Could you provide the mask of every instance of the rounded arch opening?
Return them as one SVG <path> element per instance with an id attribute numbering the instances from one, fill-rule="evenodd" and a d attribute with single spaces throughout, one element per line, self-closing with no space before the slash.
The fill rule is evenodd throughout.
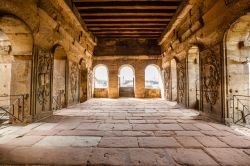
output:
<path id="1" fill-rule="evenodd" d="M 130 65 L 122 65 L 119 69 L 119 76 L 118 74 L 119 80 L 119 87 L 134 87 L 135 72 L 134 68 Z"/>
<path id="2" fill-rule="evenodd" d="M 149 64 L 145 69 L 145 93 L 146 91 L 145 97 L 158 97 L 156 98 L 164 97 L 163 81 L 162 78 L 160 67 L 154 64 Z"/>
<path id="3" fill-rule="evenodd" d="M 54 59 L 53 64 L 53 99 L 52 106 L 53 110 L 64 108 L 67 106 L 67 98 L 68 94 L 67 89 L 67 77 L 68 73 L 67 60 L 67 55 L 64 49 L 61 45 L 56 45 L 52 50 L 53 55 Z"/>
<path id="4" fill-rule="evenodd" d="M 199 66 L 200 62 L 199 57 L 199 47 L 197 46 L 193 46 L 188 50 L 187 67 L 188 76 L 187 79 L 188 94 L 187 97 L 188 97 L 187 101 L 187 105 L 190 109 L 191 108 L 199 109 L 200 99 L 200 81 Z"/>
<path id="5" fill-rule="evenodd" d="M 124 64 L 126 65 L 122 65 L 119 69 L 119 75 L 118 73 L 119 82 L 119 97 L 134 97 L 135 95 L 134 89 L 135 87 L 135 72 L 134 67 L 128 64 Z"/>
<path id="6" fill-rule="evenodd" d="M 97 98 L 107 98 L 108 96 L 109 74 L 108 69 L 105 65 L 101 64 L 97 65 L 94 69 L 93 81 L 94 87 L 94 92 L 93 96 Z"/>
<path id="7" fill-rule="evenodd" d="M 225 113 L 226 118 L 234 119 L 232 121 L 239 123 L 243 122 L 250 123 L 250 116 L 246 116 L 247 114 L 246 110 L 250 108 L 250 102 L 249 104 L 250 94 L 250 14 L 246 14 L 237 19 L 230 27 L 225 34 L 224 39 L 224 61 L 225 65 L 224 69 L 225 77 L 225 99 L 231 99 L 229 100 L 225 100 L 227 105 L 227 109 Z M 242 111 L 234 111 L 237 109 Z M 243 110 L 243 107 L 248 108 Z"/>
<path id="8" fill-rule="evenodd" d="M 31 85 L 31 74 L 32 64 L 33 38 L 32 33 L 30 29 L 24 21 L 15 16 L 9 15 L 4 15 L 0 17 L 0 79 L 0 95 L 2 99 L 0 102 L 0 106 L 4 106 L 7 110 L 15 100 L 22 95 L 26 95 L 28 97 L 24 99 L 24 104 L 23 106 L 24 110 L 24 114 L 29 115 L 31 114 L 30 107 Z M 22 113 L 15 109 L 11 112 L 18 116 Z"/>
<path id="9" fill-rule="evenodd" d="M 108 76 L 108 69 L 105 65 L 101 64 L 99 65 L 97 65 L 94 69 L 94 88 L 108 88 L 109 77 Z"/>

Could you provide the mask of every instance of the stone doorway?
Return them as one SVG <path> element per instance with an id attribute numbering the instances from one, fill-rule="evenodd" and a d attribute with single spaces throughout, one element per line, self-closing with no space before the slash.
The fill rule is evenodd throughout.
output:
<path id="1" fill-rule="evenodd" d="M 233 121 L 233 123 L 242 124 L 250 124 L 250 81 L 250 33 L 249 28 L 250 30 L 250 14 L 242 16 L 234 23 L 231 26 L 225 35 L 224 42 L 225 59 L 224 59 L 226 67 L 224 69 L 226 77 L 226 93 L 225 95 L 227 99 L 227 108 L 226 117 Z"/>
<path id="2" fill-rule="evenodd" d="M 67 56 L 62 46 L 56 46 L 53 53 L 54 57 L 53 74 L 53 104 L 52 106 L 54 110 L 64 108 L 67 106 L 67 90 L 66 86 L 67 82 L 66 83 L 67 71 Z"/>
<path id="3" fill-rule="evenodd" d="M 128 65 L 124 65 L 120 68 L 119 75 L 119 97 L 135 97 L 134 89 L 135 85 L 135 73 L 133 67 Z"/>

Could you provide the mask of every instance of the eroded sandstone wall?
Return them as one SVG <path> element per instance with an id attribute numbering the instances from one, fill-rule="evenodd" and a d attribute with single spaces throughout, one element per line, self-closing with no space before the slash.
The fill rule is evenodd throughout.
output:
<path id="1" fill-rule="evenodd" d="M 105 65 L 108 69 L 109 82 L 108 91 L 108 97 L 111 98 L 118 98 L 119 96 L 119 84 L 118 79 L 119 71 L 122 66 L 127 65 L 132 66 L 135 72 L 135 82 L 134 89 L 135 97 L 138 98 L 151 97 L 155 97 L 155 92 L 150 93 L 148 90 L 145 94 L 145 70 L 148 65 L 154 64 L 160 67 L 161 69 L 161 58 L 158 56 L 132 56 L 128 57 L 124 56 L 100 56 L 98 57 L 94 57 L 93 66 L 94 67 L 101 64 Z"/>
<path id="2" fill-rule="evenodd" d="M 187 70 L 190 63 L 189 59 L 192 54 L 190 50 L 193 46 L 197 46 L 199 50 L 199 58 L 192 62 L 199 65 L 199 86 L 197 93 L 199 93 L 198 102 L 198 108 L 204 113 L 210 117 L 219 121 L 223 121 L 228 117 L 227 112 L 228 102 L 226 86 L 227 87 L 226 69 L 224 43 L 224 38 L 226 33 L 232 24 L 241 16 L 247 14 L 250 8 L 250 0 L 236 0 L 232 1 L 226 0 L 189 0 L 179 12 L 167 29 L 166 33 L 163 36 L 159 43 L 162 49 L 163 65 L 165 71 L 166 95 L 171 100 L 172 89 L 171 82 L 171 70 L 173 67 L 170 62 L 174 59 L 176 60 L 177 78 L 177 101 L 181 104 L 188 106 L 189 99 L 190 97 L 194 98 L 194 95 L 190 95 L 191 91 L 188 83 L 190 79 L 195 83 L 196 79 L 188 74 L 195 71 Z"/>
<path id="3" fill-rule="evenodd" d="M 59 66 L 56 64 L 54 65 L 53 49 L 56 45 L 60 45 L 64 49 L 67 56 L 66 70 L 68 71 L 66 83 L 67 105 L 71 105 L 79 102 L 80 94 L 80 86 L 79 82 L 80 78 L 80 60 L 84 58 L 84 65 L 88 72 L 91 73 L 93 49 L 96 44 L 95 39 L 87 31 L 79 20 L 74 14 L 64 1 L 58 0 L 49 1 L 47 0 L 29 0 L 25 1 L 19 0 L 0 0 L 0 13 L 1 11 L 0 25 L 1 33 L 5 33 L 10 43 L 9 50 L 5 45 L 1 44 L 1 50 L 7 50 L 9 53 L 8 58 L 5 57 L 8 55 L 0 55 L 1 64 L 6 62 L 7 58 L 11 66 L 11 77 L 10 94 L 21 94 L 26 93 L 28 94 L 28 98 L 26 102 L 25 113 L 26 121 L 30 121 L 39 119 L 52 113 L 53 93 L 53 68 Z M 89 74 L 87 83 L 89 91 L 92 89 Z M 84 92 L 89 94 L 90 92 Z"/>

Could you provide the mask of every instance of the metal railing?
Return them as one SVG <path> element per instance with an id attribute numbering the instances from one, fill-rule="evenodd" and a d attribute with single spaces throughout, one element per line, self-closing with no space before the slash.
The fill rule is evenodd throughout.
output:
<path id="1" fill-rule="evenodd" d="M 24 120 L 25 108 L 25 101 L 28 97 L 28 94 L 16 95 L 9 95 L 3 94 L 5 95 L 0 95 L 0 120 L 5 121 L 9 120 L 13 123 L 18 121 L 19 122 L 23 122 Z"/>
<path id="2" fill-rule="evenodd" d="M 238 124 L 241 122 L 241 123 L 246 124 L 250 124 L 250 96 L 242 95 L 233 95 L 231 99 L 233 103 L 232 102 L 231 108 L 233 109 L 232 120 L 233 118 L 233 123 Z"/>
<path id="3" fill-rule="evenodd" d="M 53 96 L 53 101 L 52 106 L 53 110 L 59 110 L 63 108 L 63 106 L 62 97 L 66 95 L 64 95 L 64 90 L 59 90 L 56 96 Z"/>

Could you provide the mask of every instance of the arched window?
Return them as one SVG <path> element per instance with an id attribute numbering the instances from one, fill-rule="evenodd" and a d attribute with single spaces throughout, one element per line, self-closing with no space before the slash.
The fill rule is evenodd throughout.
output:
<path id="1" fill-rule="evenodd" d="M 128 66 L 125 66 L 121 67 L 119 74 L 120 87 L 134 87 L 134 71 L 132 67 Z"/>
<path id="2" fill-rule="evenodd" d="M 146 67 L 145 72 L 145 88 L 151 88 L 155 89 L 158 88 L 156 89 L 160 88 L 160 78 L 161 78 L 159 69 L 154 65 L 150 65 Z"/>
<path id="3" fill-rule="evenodd" d="M 94 73 L 94 87 L 97 88 L 108 88 L 108 70 L 106 66 L 102 65 L 99 65 L 95 68 Z"/>

